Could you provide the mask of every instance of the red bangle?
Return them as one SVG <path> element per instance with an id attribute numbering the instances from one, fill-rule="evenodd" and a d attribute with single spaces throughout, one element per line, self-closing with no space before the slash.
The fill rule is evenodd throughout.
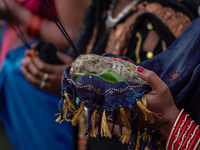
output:
<path id="1" fill-rule="evenodd" d="M 193 150 L 193 147 L 198 136 L 199 136 L 200 132 L 199 126 L 196 126 L 197 130 L 197 132 L 195 130 L 193 134 L 194 134 L 196 135 L 193 135 L 193 137 L 191 143 L 189 147 L 189 150 Z M 194 133 L 196 132 L 196 134 Z"/>
<path id="2" fill-rule="evenodd" d="M 187 144 L 190 137 L 190 136 L 194 130 L 195 126 L 196 127 L 195 123 L 194 123 L 191 128 L 187 135 L 181 148 L 181 150 L 185 150 L 183 149 L 186 147 L 186 143 Z"/>
<path id="3" fill-rule="evenodd" d="M 184 125 L 182 129 L 181 130 L 180 136 L 179 134 L 176 144 L 175 142 L 175 144 L 174 148 L 177 149 L 180 147 L 182 142 L 184 141 L 186 132 L 188 131 L 186 130 L 190 127 L 187 125 L 190 125 L 188 124 L 192 122 L 190 118 L 189 118 L 185 124 Z"/>
<path id="4" fill-rule="evenodd" d="M 198 147 L 200 143 L 200 137 L 199 137 L 196 144 L 195 145 L 193 150 L 196 150 Z"/>
<path id="5" fill-rule="evenodd" d="M 180 124 L 178 123 L 182 121 L 181 117 L 182 118 L 187 114 L 184 113 L 184 109 L 183 109 L 179 112 L 178 116 L 177 116 L 175 121 L 173 125 L 167 140 L 166 144 L 166 148 L 167 150 L 169 146 L 169 150 L 171 147 L 172 141 L 171 137 L 172 139 L 175 131 L 176 130 L 178 130 L 176 128 L 177 124 Z"/>
<path id="6" fill-rule="evenodd" d="M 27 33 L 35 37 L 38 37 L 40 32 L 40 27 L 42 22 L 42 18 L 40 16 L 33 14 L 32 14 L 28 22 L 27 27 Z"/>
<path id="7" fill-rule="evenodd" d="M 170 150 L 172 147 L 173 142 L 175 139 L 175 137 L 178 131 L 179 127 L 184 119 L 184 117 L 187 115 L 185 114 L 187 113 L 183 112 L 180 117 L 175 127 L 173 128 L 175 128 L 173 133 L 172 134 L 171 141 L 170 139 L 169 146 Z"/>
<path id="8" fill-rule="evenodd" d="M 180 125 L 177 125 L 176 129 L 177 128 L 178 129 L 176 133 L 176 135 L 175 133 L 172 139 L 172 147 L 171 145 L 172 150 L 174 149 L 175 145 L 176 144 L 178 139 L 180 135 L 180 131 L 181 132 L 184 125 L 187 121 L 189 116 L 190 115 L 185 115 L 184 113 L 185 116 L 183 120 L 182 120 Z M 191 119 L 190 120 L 191 122 Z"/>
<path id="9" fill-rule="evenodd" d="M 196 150 L 198 147 L 200 143 L 200 132 L 199 125 L 196 124 L 195 121 L 190 119 L 188 114 L 185 113 L 184 110 L 181 110 L 174 123 L 171 130 L 166 143 L 166 150 Z"/>

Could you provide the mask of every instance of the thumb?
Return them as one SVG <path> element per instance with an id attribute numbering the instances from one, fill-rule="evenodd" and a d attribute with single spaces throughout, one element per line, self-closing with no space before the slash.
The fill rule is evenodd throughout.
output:
<path id="1" fill-rule="evenodd" d="M 161 86 L 161 85 L 165 84 L 154 72 L 143 68 L 144 67 L 139 66 L 138 65 L 136 69 L 138 74 L 143 80 L 144 80 L 151 86 L 153 90 L 159 89 Z"/>
<path id="2" fill-rule="evenodd" d="M 72 61 L 73 63 L 73 58 L 61 52 L 57 51 L 57 55 L 59 60 L 65 64 L 70 65 L 71 65 Z"/>

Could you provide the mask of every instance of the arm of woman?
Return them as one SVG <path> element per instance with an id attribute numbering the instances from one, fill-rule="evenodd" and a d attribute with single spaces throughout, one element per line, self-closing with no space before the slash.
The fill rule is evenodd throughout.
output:
<path id="1" fill-rule="evenodd" d="M 148 109 L 155 113 L 161 114 L 160 117 L 156 118 L 156 121 L 154 125 L 153 125 L 155 129 L 158 129 L 165 137 L 169 137 L 168 138 L 166 146 L 166 149 L 170 149 L 174 146 L 175 150 L 177 146 L 181 146 L 181 148 L 185 148 L 188 147 L 188 149 L 200 149 L 199 145 L 200 139 L 200 131 L 199 127 L 194 121 L 190 119 L 188 115 L 183 112 L 185 111 L 179 111 L 175 104 L 172 96 L 166 84 L 152 71 L 150 71 L 139 66 L 137 68 L 137 72 L 140 77 L 144 80 L 152 87 L 152 91 L 146 95 L 145 96 L 147 101 L 147 105 Z M 191 132 L 187 131 L 191 130 Z"/>
<path id="2" fill-rule="evenodd" d="M 82 21 L 83 16 L 86 9 L 89 5 L 90 4 L 90 0 L 55 0 L 55 3 L 58 15 L 61 22 L 68 33 L 73 42 L 74 41 L 77 35 L 80 25 Z M 67 49 L 71 46 L 69 44 L 64 37 L 61 32 L 53 21 L 45 20 L 44 20 L 41 26 L 41 33 L 40 33 L 42 38 L 47 40 L 50 41 L 54 42 L 55 46 L 59 46 L 62 48 Z"/>
<path id="3" fill-rule="evenodd" d="M 159 117 L 155 116 L 155 122 L 153 123 L 148 123 L 144 118 L 142 113 L 136 109 L 137 114 L 138 118 L 139 128 L 145 128 L 156 129 L 160 131 L 167 138 L 166 148 L 167 150 L 176 149 L 181 147 L 181 149 L 196 149 L 200 150 L 200 130 L 198 125 L 192 120 L 190 118 L 183 110 L 179 111 L 175 104 L 172 96 L 166 84 L 152 71 L 143 68 L 139 66 L 137 68 L 137 72 L 140 77 L 144 80 L 152 87 L 152 91 L 149 93 L 145 95 L 147 103 L 147 108 L 151 111 L 157 114 L 159 114 Z M 119 134 L 119 131 L 117 127 L 114 131 L 114 134 L 117 135 Z M 120 117 L 118 117 L 118 122 L 116 123 L 122 125 L 124 124 L 120 121 Z M 110 129 L 112 128 L 112 123 L 108 122 Z M 127 109 L 127 113 L 129 116 L 129 112 Z"/>
<path id="4" fill-rule="evenodd" d="M 77 34 L 79 29 L 80 24 L 81 24 L 84 12 L 87 7 L 90 3 L 90 0 L 55 0 L 55 6 L 57 11 L 58 17 L 71 38 L 73 39 L 71 40 L 75 40 Z M 39 35 L 43 40 L 52 42 L 59 48 L 66 50 L 71 46 L 69 44 L 66 40 L 61 32 L 56 25 L 53 20 L 50 20 L 43 18 L 40 25 L 39 31 Z M 12 14 L 18 22 L 22 25 L 24 29 L 26 29 L 29 23 L 32 14 L 31 11 L 25 8 L 15 1 L 13 0 L 8 0 L 6 1 L 9 7 Z M 9 17 L 9 14 L 3 1 L 0 1 L 0 8 L 5 14 L 3 15 L 8 14 L 5 16 Z M 30 37 L 33 38 L 35 37 Z"/>

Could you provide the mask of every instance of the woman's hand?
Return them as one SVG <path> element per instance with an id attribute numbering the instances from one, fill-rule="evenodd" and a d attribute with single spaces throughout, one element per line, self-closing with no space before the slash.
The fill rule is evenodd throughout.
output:
<path id="1" fill-rule="evenodd" d="M 156 122 L 149 126 L 151 126 L 159 130 L 167 137 L 175 120 L 177 115 L 178 115 L 179 111 L 174 103 L 174 101 L 169 89 L 165 83 L 152 71 L 150 71 L 139 66 L 137 68 L 137 72 L 140 77 L 144 80 L 152 87 L 152 91 L 149 93 L 145 95 L 147 102 L 147 108 L 151 111 L 157 114 L 159 114 L 159 117 L 156 117 Z"/>
<path id="2" fill-rule="evenodd" d="M 38 57 L 36 52 L 33 50 L 28 50 L 30 51 L 26 51 L 26 57 L 22 62 L 22 71 L 27 80 L 32 84 L 38 88 L 58 96 L 60 96 L 61 90 L 61 82 L 62 74 L 65 68 L 71 65 L 71 64 L 73 60 L 71 57 L 65 55 L 60 52 L 57 52 L 57 55 L 61 62 L 63 62 L 63 65 L 51 65 L 44 62 Z"/>

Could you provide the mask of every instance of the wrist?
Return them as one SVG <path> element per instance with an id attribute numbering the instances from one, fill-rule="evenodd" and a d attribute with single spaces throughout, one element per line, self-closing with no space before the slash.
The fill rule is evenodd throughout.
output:
<path id="1" fill-rule="evenodd" d="M 166 113 L 164 114 L 166 114 L 165 118 L 169 118 L 165 120 L 169 120 L 166 122 L 160 127 L 158 129 L 165 137 L 169 137 L 168 136 L 174 123 L 178 116 L 180 112 L 176 106 L 175 105 Z"/>

